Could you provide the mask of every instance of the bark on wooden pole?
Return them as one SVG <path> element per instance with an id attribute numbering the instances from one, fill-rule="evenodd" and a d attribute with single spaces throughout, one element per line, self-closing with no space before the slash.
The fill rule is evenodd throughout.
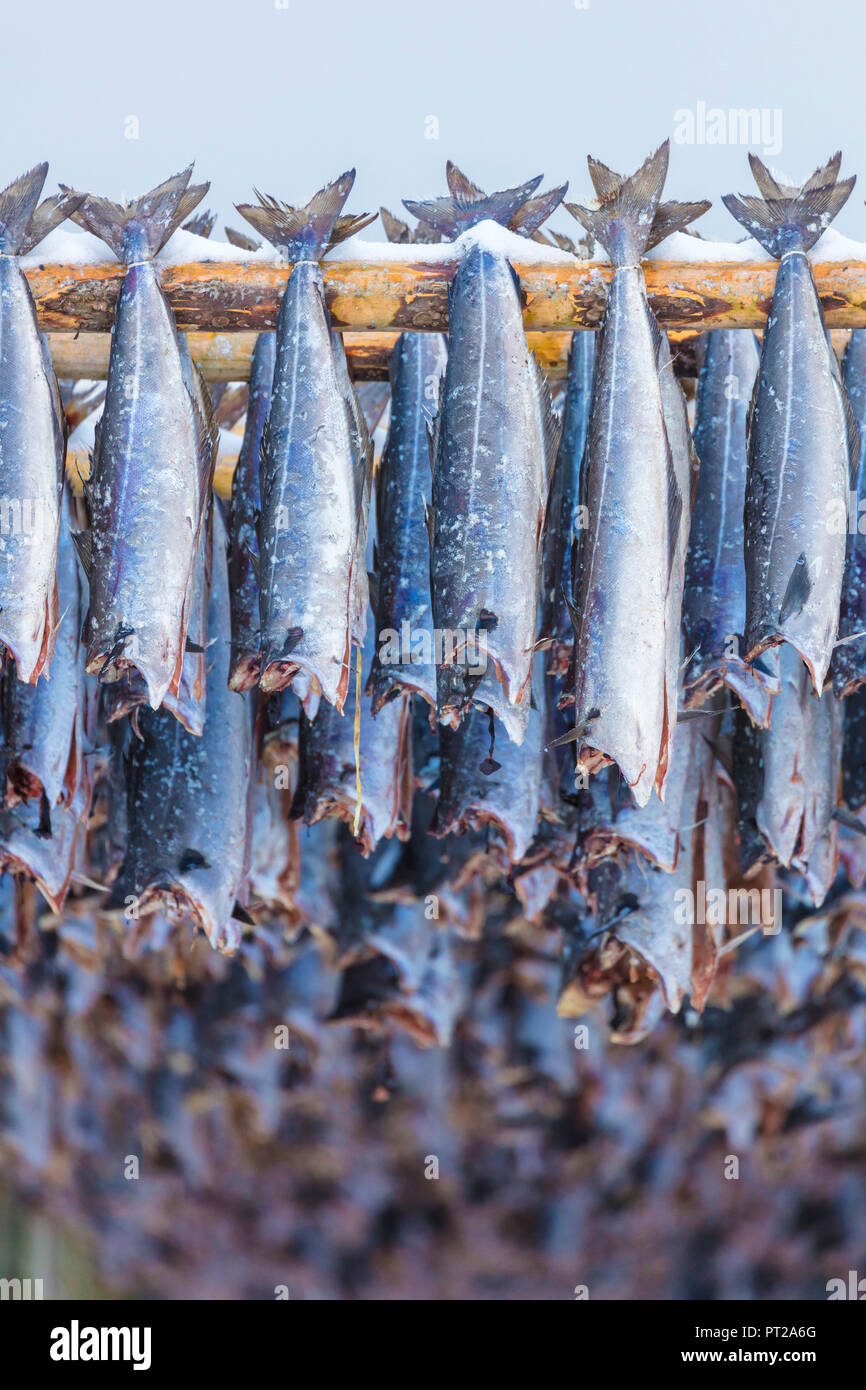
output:
<path id="1" fill-rule="evenodd" d="M 326 295 L 334 328 L 358 331 L 446 330 L 448 321 L 448 285 L 454 274 L 454 265 L 393 262 L 366 264 L 346 261 L 323 264 Z M 760 328 L 766 319 L 776 274 L 776 263 L 673 263 L 656 261 L 645 264 L 650 303 L 665 329 Z M 228 333 L 272 328 L 289 267 L 256 263 L 217 262 L 164 267 L 162 281 L 182 330 Z M 516 264 L 524 295 L 524 320 L 527 331 L 560 331 L 597 327 L 601 320 L 611 267 L 577 260 L 572 264 Z M 109 330 L 123 268 L 109 263 L 94 265 L 43 265 L 26 268 L 43 329 L 101 331 Z M 866 327 L 866 261 L 817 262 L 812 269 L 830 328 Z"/>

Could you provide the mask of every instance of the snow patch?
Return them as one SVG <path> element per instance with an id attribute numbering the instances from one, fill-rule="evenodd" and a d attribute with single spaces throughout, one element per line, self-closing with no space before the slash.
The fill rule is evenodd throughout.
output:
<path id="1" fill-rule="evenodd" d="M 590 261 L 580 261 L 566 251 L 527 239 L 487 219 L 451 242 L 432 244 L 399 244 L 352 237 L 339 245 L 326 257 L 328 262 L 359 262 L 367 265 L 388 264 L 453 265 L 474 245 L 523 265 L 607 264 L 609 258 L 597 243 Z M 679 263 L 750 263 L 771 261 L 769 254 L 751 236 L 741 241 L 710 241 L 678 230 L 649 252 L 646 260 Z M 276 248 L 266 245 L 254 252 L 243 251 L 229 243 L 213 240 L 179 229 L 155 259 L 161 264 L 220 263 L 279 265 L 283 258 Z M 112 253 L 99 239 L 69 223 L 51 232 L 34 251 L 21 259 L 24 265 L 80 265 L 114 263 Z M 866 261 L 866 244 L 848 238 L 830 226 L 809 254 L 809 260 L 827 262 Z"/>

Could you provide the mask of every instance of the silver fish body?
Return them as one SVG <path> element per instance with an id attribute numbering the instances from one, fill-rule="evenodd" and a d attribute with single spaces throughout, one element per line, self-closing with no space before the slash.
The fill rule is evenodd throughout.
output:
<path id="1" fill-rule="evenodd" d="M 843 361 L 843 380 L 859 434 L 856 466 L 851 481 L 851 495 L 848 507 L 839 514 L 847 529 L 846 562 L 839 617 L 838 644 L 833 654 L 831 669 L 835 693 L 840 696 L 850 695 L 866 682 L 866 329 L 855 329 L 846 348 Z"/>
<path id="2" fill-rule="evenodd" d="M 432 496 L 432 587 L 434 627 L 453 644 L 453 659 L 438 665 L 439 719 L 455 727 L 476 689 L 460 657 L 479 632 L 486 633 L 487 660 L 500 686 L 502 699 L 514 707 L 529 699 L 539 580 L 539 549 L 550 478 L 558 442 L 558 426 L 553 415 L 548 389 L 527 347 L 514 273 L 506 259 L 473 242 L 460 261 L 452 289 L 448 361 L 436 434 Z"/>
<path id="3" fill-rule="evenodd" d="M 614 270 L 603 327 L 599 337 L 586 456 L 585 500 L 589 519 L 580 549 L 576 603 L 576 727 L 586 729 L 581 756 L 590 770 L 608 761 L 617 762 L 639 805 L 645 805 L 658 778 L 661 751 L 666 732 L 667 675 L 668 637 L 666 618 L 668 585 L 678 534 L 675 479 L 664 414 L 657 359 L 658 330 L 648 308 L 641 269 L 627 265 Z"/>
<path id="4" fill-rule="evenodd" d="M 211 576 L 212 530 L 210 514 L 200 538 L 192 580 L 192 600 L 180 675 L 176 691 L 168 689 L 161 706 L 169 711 L 193 734 L 200 735 L 203 731 L 205 716 L 208 631 L 207 624 Z M 108 723 L 119 719 L 148 703 L 147 686 L 140 672 L 134 667 L 126 667 L 119 679 L 106 683 L 103 705 Z"/>
<path id="5" fill-rule="evenodd" d="M 261 510 L 258 532 L 262 654 L 261 687 L 269 692 L 293 684 L 309 709 L 309 699 L 320 695 L 341 710 L 348 687 L 355 599 L 359 565 L 366 581 L 361 533 L 367 456 L 358 457 L 357 429 L 346 398 L 341 364 L 335 360 L 320 268 L 316 262 L 302 261 L 294 266 L 280 307 L 277 331 L 276 364 L 269 412 L 262 449 Z"/>
<path id="6" fill-rule="evenodd" d="M 40 681 L 34 686 L 19 680 L 11 662 L 3 674 L 3 738 L 2 759 L 5 765 L 8 801 L 26 801 L 44 795 L 49 808 L 72 803 L 84 778 L 86 703 L 84 653 L 79 639 L 86 598 L 67 513 L 62 520 L 58 552 L 57 575 L 61 613 L 52 661 L 50 681 Z"/>
<path id="7" fill-rule="evenodd" d="M 435 708 L 436 699 L 436 660 L 430 573 L 430 548 L 425 509 L 432 493 L 427 423 L 434 413 L 447 358 L 445 339 L 439 334 L 407 333 L 400 335 L 391 357 L 392 399 L 388 437 L 377 474 L 376 493 L 378 593 L 375 606 L 377 641 L 370 684 L 376 713 L 387 699 L 403 691 L 417 692 Z M 397 660 L 384 659 L 392 633 L 397 647 Z"/>
<path id="8" fill-rule="evenodd" d="M 569 354 L 562 433 L 551 485 L 543 547 L 542 607 L 540 621 L 542 635 L 554 640 L 552 667 L 564 673 L 568 663 L 568 654 L 573 645 L 573 628 L 564 597 L 570 591 L 572 550 L 583 527 L 581 476 L 589 419 L 595 356 L 596 333 L 590 331 L 574 332 Z"/>
<path id="9" fill-rule="evenodd" d="M 56 410 L 56 380 L 39 334 L 34 302 L 20 264 L 14 256 L 0 255 L 0 642 L 13 654 L 20 679 L 34 682 L 50 665 L 57 619 L 56 563 L 60 522 L 65 436 L 62 415 Z"/>
<path id="10" fill-rule="evenodd" d="M 225 529 L 220 510 L 215 508 L 212 579 L 209 610 L 209 691 L 203 735 L 192 735 L 168 710 L 142 711 L 140 725 L 143 738 L 133 740 L 128 777 L 129 843 L 124 875 L 126 893 L 136 899 L 142 912 L 150 904 L 168 902 L 190 912 L 213 946 L 232 951 L 240 943 L 240 925 L 232 915 L 235 903 L 242 896 L 248 864 L 248 791 L 252 770 L 252 719 L 248 696 L 228 689 L 231 640 Z"/>
<path id="11" fill-rule="evenodd" d="M 157 267 L 150 261 L 127 267 L 115 314 L 105 405 L 88 493 L 91 512 L 90 605 L 87 628 L 87 670 L 110 678 L 133 665 L 146 683 L 149 704 L 157 709 L 169 689 L 177 689 L 188 626 L 191 584 L 210 484 L 201 467 L 203 422 L 185 383 L 173 315 L 160 286 Z"/>
<path id="12" fill-rule="evenodd" d="M 707 696 L 724 684 L 735 692 L 755 723 L 766 726 L 770 716 L 770 701 L 777 684 L 762 670 L 743 661 L 741 651 L 746 612 L 743 522 L 747 467 L 747 416 L 758 367 L 758 347 L 753 333 L 741 329 L 710 332 L 699 380 L 694 438 L 700 465 L 688 553 L 683 618 L 687 665 L 683 681 L 686 707 L 701 704 Z"/>
<path id="13" fill-rule="evenodd" d="M 550 809 L 545 774 L 547 770 L 548 706 L 542 654 L 536 655 L 533 670 L 534 707 L 530 710 L 525 736 L 520 744 L 500 734 L 505 731 L 489 712 L 474 706 L 455 731 L 445 727 L 440 732 L 440 788 L 435 833 L 442 835 L 462 834 L 489 826 L 501 836 L 509 863 L 519 862 L 526 854 L 537 831 L 542 811 Z"/>
<path id="14" fill-rule="evenodd" d="M 760 796 L 756 810 L 757 827 L 771 851 L 782 865 L 803 871 L 814 902 L 819 906 L 832 883 L 836 866 L 837 828 L 831 814 L 839 802 L 844 715 L 842 703 L 829 691 L 819 697 L 812 688 L 809 673 L 794 648 L 786 644 L 781 649 L 781 690 L 774 699 L 770 729 L 761 732 L 760 743 L 763 771 Z"/>
<path id="15" fill-rule="evenodd" d="M 405 840 L 409 837 L 413 784 L 411 750 L 412 697 L 405 691 L 386 703 L 374 717 L 371 697 L 361 689 L 358 715 L 358 680 L 354 672 L 343 715 L 329 704 L 321 704 L 313 721 L 302 717 L 299 744 L 299 784 L 291 814 L 311 826 L 328 817 L 338 818 L 354 828 L 357 813 L 357 841 L 363 854 L 368 857 L 382 838 Z M 370 669 L 374 638 L 371 630 L 365 646 L 363 680 Z M 355 739 L 356 717 L 358 722 L 358 764 L 356 769 Z"/>
<path id="16" fill-rule="evenodd" d="M 677 726 L 682 639 L 682 612 L 686 562 L 691 520 L 691 496 L 693 477 L 698 468 L 683 391 L 674 373 L 673 362 L 666 335 L 660 336 L 659 373 L 665 423 L 671 454 L 673 487 L 680 502 L 674 516 L 669 508 L 668 523 L 676 529 L 669 534 L 670 552 L 665 610 L 666 649 L 665 706 L 665 731 L 660 751 L 656 784 L 660 795 L 666 794 L 665 790 Z"/>
<path id="17" fill-rule="evenodd" d="M 846 546 L 844 530 L 831 523 L 847 506 L 850 471 L 848 425 L 844 391 L 835 359 L 826 342 L 824 318 L 806 253 L 797 250 L 786 253 L 780 261 L 769 318 L 763 338 L 751 420 L 745 514 L 746 614 L 745 657 L 754 661 L 769 647 L 785 640 L 797 649 L 809 669 L 816 691 L 822 690 L 836 639 Z"/>
<path id="18" fill-rule="evenodd" d="M 232 665 L 230 684 L 236 690 L 251 689 L 257 684 L 260 672 L 261 646 L 259 588 L 256 573 L 258 558 L 257 520 L 261 505 L 260 478 L 260 456 L 262 435 L 269 407 L 275 364 L 275 334 L 262 332 L 257 338 L 251 364 L 249 395 L 243 441 L 232 481 L 231 503 L 228 526 L 230 539 L 229 570 L 232 613 Z"/>

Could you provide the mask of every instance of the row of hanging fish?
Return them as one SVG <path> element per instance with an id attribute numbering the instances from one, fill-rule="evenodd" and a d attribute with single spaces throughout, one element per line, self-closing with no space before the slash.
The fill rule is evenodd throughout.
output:
<path id="1" fill-rule="evenodd" d="M 726 201 L 781 264 L 760 356 L 751 333 L 707 335 L 693 437 L 668 346 L 647 305 L 640 255 L 707 206 L 660 202 L 668 160 L 664 146 L 627 180 L 590 160 L 598 208 L 571 208 L 615 265 L 601 332 L 575 334 L 561 419 L 525 342 L 516 277 L 504 255 L 471 238 L 454 275 L 449 336 L 404 333 L 393 351 L 388 438 L 374 481 L 371 401 L 367 420 L 327 314 L 319 259 L 366 220 L 342 215 L 351 173 L 296 210 L 267 197 L 239 210 L 293 262 L 275 333 L 260 335 L 253 359 L 245 428 L 227 519 L 211 495 L 217 443 L 215 411 L 161 290 L 153 256 L 205 195 L 186 171 L 127 207 L 66 192 L 39 207 L 44 165 L 0 195 L 0 272 L 5 273 L 0 468 L 20 480 L 23 457 L 45 506 L 47 534 L 4 536 L 1 635 L 11 655 L 3 674 L 4 862 L 35 879 L 56 912 L 72 884 L 104 889 L 103 907 L 136 922 L 165 907 L 189 912 L 214 945 L 234 950 L 257 910 L 281 910 L 291 931 L 316 924 L 305 904 L 304 874 L 327 875 L 318 847 L 334 818 L 351 828 L 374 876 L 359 890 L 405 908 L 423 959 L 440 939 L 421 885 L 426 859 L 449 926 L 466 931 L 468 884 L 499 874 L 532 918 L 559 911 L 568 919 L 566 1009 L 613 990 L 636 1035 L 663 1005 L 702 1004 L 732 933 L 726 921 L 671 920 L 678 894 L 772 879 L 773 864 L 801 873 L 816 903 L 835 879 L 841 820 L 848 876 L 862 882 L 857 817 L 866 795 L 842 786 L 842 739 L 863 743 L 859 684 L 866 679 L 860 541 L 845 523 L 862 468 L 855 413 L 863 408 L 863 337 L 855 332 L 839 374 L 805 253 L 850 193 L 836 158 L 799 190 L 780 185 L 753 159 L 761 197 Z M 66 419 L 17 256 L 67 213 L 102 237 L 126 266 L 112 334 L 109 374 L 83 506 L 61 495 Z M 539 180 L 489 198 L 449 165 L 450 198 L 408 205 L 420 227 L 391 226 L 396 236 L 454 236 L 488 218 L 532 236 L 566 190 L 537 195 Z M 27 413 L 42 408 L 42 434 L 23 431 L 23 371 L 44 389 L 27 397 Z"/>

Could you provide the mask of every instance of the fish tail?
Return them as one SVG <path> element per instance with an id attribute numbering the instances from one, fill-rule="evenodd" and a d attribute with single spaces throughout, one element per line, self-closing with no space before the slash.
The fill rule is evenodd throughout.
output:
<path id="1" fill-rule="evenodd" d="M 450 196 L 422 201 L 403 200 L 403 205 L 415 217 L 441 235 L 454 238 L 484 220 L 492 220 L 529 238 L 561 202 L 567 189 L 567 185 L 534 196 L 542 179 L 541 175 L 513 188 L 487 194 L 471 182 L 450 160 L 445 168 Z"/>
<path id="2" fill-rule="evenodd" d="M 197 213 L 183 224 L 183 229 L 193 234 L 207 238 L 211 237 L 216 221 L 216 213 L 208 208 Z"/>
<path id="3" fill-rule="evenodd" d="M 786 251 L 799 250 L 808 251 L 817 241 L 847 201 L 856 181 L 855 176 L 837 182 L 842 153 L 836 152 L 826 164 L 819 167 L 800 188 L 779 181 L 755 154 L 749 154 L 749 162 L 761 196 L 726 194 L 722 200 L 728 210 L 774 259 L 781 259 Z"/>
<path id="4" fill-rule="evenodd" d="M 193 169 L 191 164 L 187 169 L 173 176 L 160 185 L 128 204 L 119 204 L 95 195 L 86 195 L 80 206 L 72 215 L 75 222 L 106 243 L 120 262 L 126 264 L 152 259 L 163 247 L 177 228 L 188 219 L 209 188 L 209 184 L 188 185 Z"/>
<path id="5" fill-rule="evenodd" d="M 665 141 L 632 175 L 623 178 L 592 157 L 588 160 L 589 170 L 599 201 L 599 208 L 588 208 L 575 204 L 566 204 L 567 209 L 606 250 L 615 266 L 636 265 L 646 250 L 705 210 L 705 204 L 659 204 L 668 169 L 669 142 Z"/>
<path id="6" fill-rule="evenodd" d="M 236 205 L 237 211 L 270 242 L 284 253 L 289 261 L 320 259 L 333 247 L 374 220 L 376 214 L 340 215 L 354 183 L 356 171 L 352 169 L 318 191 L 306 206 L 294 207 L 254 190 L 258 203 Z"/>
<path id="7" fill-rule="evenodd" d="M 0 194 L 0 253 L 17 254 L 23 249 L 47 174 L 48 162 L 42 162 L 10 183 Z"/>
<path id="8" fill-rule="evenodd" d="M 238 249 L 253 252 L 260 249 L 260 243 L 253 238 L 249 237 L 245 234 L 227 226 L 225 226 L 225 233 L 227 241 Z"/>
<path id="9" fill-rule="evenodd" d="M 529 238 L 533 237 L 540 227 L 562 202 L 568 189 L 568 182 L 527 199 L 510 220 L 509 229 Z"/>
<path id="10" fill-rule="evenodd" d="M 682 230 L 708 210 L 711 206 L 711 200 L 700 200 L 692 202 L 670 200 L 658 205 L 646 249 L 653 248 L 674 232 Z"/>

